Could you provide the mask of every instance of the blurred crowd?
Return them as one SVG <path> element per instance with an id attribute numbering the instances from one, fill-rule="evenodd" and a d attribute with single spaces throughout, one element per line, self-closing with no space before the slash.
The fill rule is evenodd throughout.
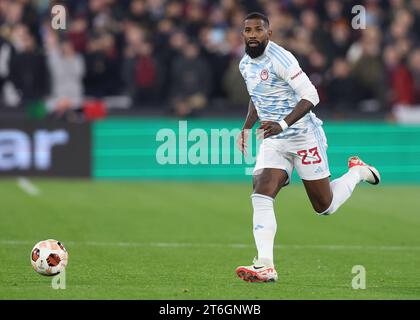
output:
<path id="1" fill-rule="evenodd" d="M 420 104 L 420 0 L 362 0 L 358 1 L 332 0 L 88 0 L 50 1 L 46 0 L 0 0 L 0 83 L 1 109 L 8 107 L 25 108 L 35 115 L 52 114 L 59 117 L 72 111 L 90 107 L 92 117 L 103 115 L 104 102 L 118 104 L 128 100 L 132 110 L 147 108 L 161 108 L 180 117 L 197 114 L 206 109 L 246 109 L 249 98 L 237 65 L 245 52 L 241 34 L 244 18 L 250 11 L 261 11 L 269 17 L 274 41 L 292 52 L 317 88 L 324 108 L 336 115 L 357 111 L 378 112 L 389 110 L 398 105 L 409 106 Z M 51 25 L 51 7 L 55 4 L 64 4 L 67 11 L 66 30 L 52 30 Z M 366 10 L 366 29 L 352 29 L 352 6 L 362 4 Z M 119 99 L 111 97 L 125 97 L 129 100 Z"/>

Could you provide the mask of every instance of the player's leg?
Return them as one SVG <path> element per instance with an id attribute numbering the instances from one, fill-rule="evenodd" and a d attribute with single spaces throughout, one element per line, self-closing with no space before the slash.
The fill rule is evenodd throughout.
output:
<path id="1" fill-rule="evenodd" d="M 307 135 L 294 143 L 302 150 L 297 150 L 294 157 L 294 164 L 299 175 L 303 181 L 308 195 L 314 209 L 319 214 L 326 215 L 334 213 L 351 195 L 357 184 L 362 181 L 366 181 L 372 184 L 379 184 L 380 177 L 378 171 L 373 167 L 366 164 L 357 157 L 350 158 L 348 164 L 349 170 L 341 177 L 330 182 L 329 178 L 330 174 L 326 151 L 327 147 L 326 138 L 322 128 L 318 128 L 312 133 Z"/>
<path id="2" fill-rule="evenodd" d="M 331 183 L 329 177 L 316 180 L 308 180 L 302 179 L 307 193 L 314 210 L 321 215 L 328 215 L 333 213 L 345 202 L 349 199 L 357 184 L 362 181 L 359 170 L 351 170 L 339 178 L 334 180 Z"/>
<path id="3" fill-rule="evenodd" d="M 330 206 L 333 200 L 333 193 L 331 189 L 330 181 L 329 177 L 317 180 L 302 180 L 311 203 L 313 208 L 317 213 L 321 213 L 327 210 Z"/>
<path id="4" fill-rule="evenodd" d="M 280 190 L 288 181 L 288 176 L 287 172 L 283 169 L 271 168 L 264 168 L 253 174 L 253 194 L 261 194 L 270 197 L 274 199 Z"/>
<path id="5" fill-rule="evenodd" d="M 327 215 L 334 213 L 339 207 L 349 199 L 353 191 L 358 183 L 365 181 L 371 184 L 378 184 L 380 180 L 379 172 L 373 167 L 366 164 L 357 157 L 351 157 L 349 160 L 349 169 L 347 173 L 336 179 L 330 182 L 329 178 L 325 178 L 316 180 L 308 180 L 302 179 L 309 198 L 314 209 L 318 214 Z"/>
<path id="6" fill-rule="evenodd" d="M 256 172 L 253 177 L 254 192 L 251 196 L 253 209 L 253 233 L 258 254 L 252 265 L 248 266 L 241 266 L 236 269 L 237 274 L 242 280 L 253 282 L 269 282 L 277 280 L 277 273 L 274 267 L 273 251 L 274 249 L 274 242 L 277 226 L 274 208 L 274 200 L 277 194 L 288 180 L 288 175 L 285 170 L 274 168 L 264 168 Z"/>
<path id="7" fill-rule="evenodd" d="M 253 177 L 254 191 L 251 196 L 253 209 L 253 232 L 258 254 L 258 259 L 265 259 L 273 262 L 273 253 L 274 239 L 277 227 L 274 209 L 274 200 L 277 194 L 286 183 L 288 179 L 288 174 L 283 169 L 269 168 L 263 168 L 261 172 Z"/>
<path id="8" fill-rule="evenodd" d="M 286 155 L 280 152 L 282 141 L 274 141 L 271 139 L 265 139 L 260 147 L 254 172 L 253 181 L 254 190 L 251 196 L 253 209 L 253 233 L 258 253 L 257 259 L 254 260 L 254 264 L 250 266 L 242 266 L 237 268 L 236 272 L 240 278 L 246 281 L 253 281 L 268 282 L 277 280 L 277 274 L 274 268 L 274 261 L 273 257 L 274 241 L 277 227 L 274 209 L 274 199 L 282 187 L 288 183 L 289 177 L 293 169 L 292 159 Z"/>

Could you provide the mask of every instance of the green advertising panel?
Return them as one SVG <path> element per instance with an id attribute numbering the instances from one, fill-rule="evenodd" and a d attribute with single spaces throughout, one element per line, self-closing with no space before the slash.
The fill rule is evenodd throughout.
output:
<path id="1" fill-rule="evenodd" d="M 182 120 L 163 118 L 111 118 L 95 123 L 93 133 L 93 177 L 100 179 L 128 179 L 193 180 L 250 181 L 257 150 L 260 142 L 253 133 L 249 146 L 250 152 L 244 158 L 236 147 L 235 138 L 244 120 L 202 119 Z M 333 179 L 347 171 L 347 158 L 352 155 L 358 155 L 365 161 L 373 164 L 381 171 L 383 182 L 406 183 L 420 183 L 420 126 L 412 126 L 378 123 L 326 122 L 324 126 L 328 141 L 328 152 L 330 168 Z M 299 178 L 294 174 L 294 182 Z"/>

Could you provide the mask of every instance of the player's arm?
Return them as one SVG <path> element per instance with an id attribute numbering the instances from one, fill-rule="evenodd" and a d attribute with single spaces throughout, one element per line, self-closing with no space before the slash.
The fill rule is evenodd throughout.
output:
<path id="1" fill-rule="evenodd" d="M 286 80 L 288 84 L 292 87 L 295 92 L 301 99 L 297 104 L 291 113 L 288 114 L 280 123 L 271 121 L 262 121 L 259 129 L 264 130 L 264 138 L 281 133 L 285 129 L 291 126 L 305 115 L 319 103 L 319 97 L 316 89 L 306 74 L 301 69 L 297 61 L 293 58 L 295 62 L 287 69 L 280 70 L 281 77 Z"/>
<path id="2" fill-rule="evenodd" d="M 257 121 L 258 119 L 258 115 L 255 106 L 252 101 L 252 99 L 250 99 L 248 107 L 248 112 L 243 127 L 239 136 L 238 135 L 237 143 L 239 150 L 245 154 L 246 154 L 246 150 L 248 138 L 249 136 L 249 132 Z"/>
<path id="3" fill-rule="evenodd" d="M 315 105 L 310 101 L 305 99 L 301 99 L 295 107 L 292 112 L 287 115 L 283 120 L 288 128 L 308 113 Z M 264 138 L 281 133 L 283 130 L 281 126 L 278 122 L 270 121 L 262 121 L 259 129 L 264 131 Z"/>

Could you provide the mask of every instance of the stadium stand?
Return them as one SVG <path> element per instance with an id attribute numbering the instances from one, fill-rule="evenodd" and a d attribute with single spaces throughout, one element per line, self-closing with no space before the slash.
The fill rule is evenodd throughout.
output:
<path id="1" fill-rule="evenodd" d="M 176 117 L 224 115 L 243 115 L 247 107 L 248 97 L 237 65 L 244 52 L 241 30 L 244 17 L 248 12 L 257 10 L 268 14 L 273 30 L 273 40 L 295 54 L 322 96 L 317 112 L 332 119 L 367 118 L 398 120 L 401 108 L 404 115 L 420 102 L 420 0 L 407 1 L 399 0 L 384 1 L 380 0 L 351 1 L 327 0 L 279 0 L 275 1 L 215 0 L 76 0 L 62 1 L 0 0 L 0 116 L 28 116 L 32 118 L 54 117 L 75 121 L 104 117 L 108 114 L 171 115 Z M 67 9 L 67 30 L 54 31 L 51 27 L 51 7 L 55 4 L 64 4 Z M 362 3 L 366 9 L 366 29 L 356 30 L 351 27 L 353 5 Z"/>

